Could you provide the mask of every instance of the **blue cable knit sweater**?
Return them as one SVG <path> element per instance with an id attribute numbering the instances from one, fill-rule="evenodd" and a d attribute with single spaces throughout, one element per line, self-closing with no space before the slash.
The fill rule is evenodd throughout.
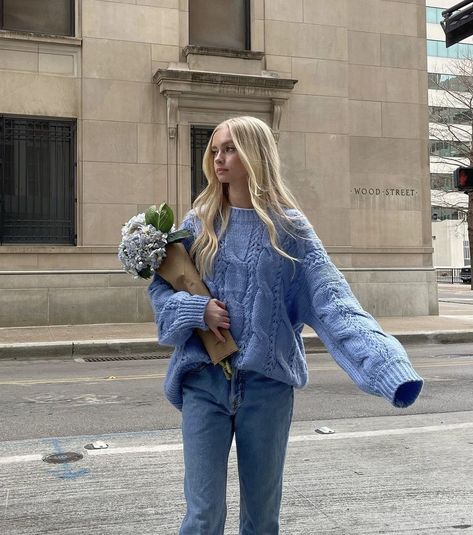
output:
<path id="1" fill-rule="evenodd" d="M 212 296 L 226 303 L 230 318 L 231 332 L 240 350 L 232 356 L 232 366 L 237 369 L 254 371 L 296 387 L 302 387 L 307 383 L 308 374 L 301 334 L 305 323 L 314 329 L 336 361 L 363 391 L 385 398 L 395 406 L 404 407 L 414 403 L 424 383 L 414 370 L 403 348 L 395 338 L 384 333 L 378 323 L 361 308 L 343 276 L 333 264 L 315 233 L 303 216 L 297 224 L 297 232 L 288 233 L 277 223 L 279 243 L 286 252 L 301 261 L 294 264 L 276 252 L 272 247 L 266 227 L 254 210 L 232 207 L 228 228 L 220 240 L 212 277 L 203 279 Z M 175 291 L 158 274 L 148 288 L 158 327 L 159 339 L 162 344 L 175 346 L 165 381 L 165 393 L 170 402 L 178 408 L 182 408 L 182 381 L 185 374 L 210 360 L 193 328 L 207 329 L 203 314 L 210 298 Z M 189 229 L 196 237 L 201 224 L 191 210 L 180 227 Z M 193 237 L 183 241 L 187 250 L 191 248 Z M 302 215 L 292 209 L 288 215 Z"/>

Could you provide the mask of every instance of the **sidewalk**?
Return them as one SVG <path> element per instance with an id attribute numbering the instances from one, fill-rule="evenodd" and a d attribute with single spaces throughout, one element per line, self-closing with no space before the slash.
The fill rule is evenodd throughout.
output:
<path id="1" fill-rule="evenodd" d="M 153 322 L 140 324 L 108 324 L 76 325 L 0 328 L 0 359 L 57 358 L 73 358 L 89 356 L 159 355 L 166 358 L 170 353 L 172 348 L 158 345 L 156 335 L 156 328 Z M 396 336 L 403 344 L 448 343 L 473 343 L 473 300 L 470 293 L 466 293 L 467 299 L 458 299 L 445 297 L 440 300 L 440 316 L 396 317 L 377 318 L 384 330 Z M 303 332 L 304 343 L 307 351 L 321 350 L 323 346 L 311 328 L 306 327 Z"/>

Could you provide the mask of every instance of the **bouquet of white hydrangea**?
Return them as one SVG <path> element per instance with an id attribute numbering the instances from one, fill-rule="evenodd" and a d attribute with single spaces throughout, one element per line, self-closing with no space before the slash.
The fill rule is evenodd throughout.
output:
<path id="1" fill-rule="evenodd" d="M 125 270 L 136 278 L 143 278 L 148 279 L 160 266 L 166 255 L 166 246 L 171 243 L 176 243 L 191 235 L 189 231 L 185 230 L 176 231 L 174 224 L 174 216 L 172 210 L 165 202 L 157 208 L 153 205 L 145 212 L 132 217 L 122 228 L 122 240 L 119 246 L 118 257 Z"/>
<path id="2" fill-rule="evenodd" d="M 166 203 L 162 203 L 158 208 L 153 205 L 144 212 L 133 217 L 122 227 L 122 238 L 118 251 L 118 257 L 125 270 L 136 278 L 149 279 L 155 271 L 177 291 L 184 291 L 197 295 L 210 296 L 209 292 L 199 275 L 183 244 L 178 242 L 193 235 L 186 229 L 176 230 L 174 224 L 174 216 L 172 210 Z M 226 378 L 231 377 L 231 369 L 227 357 L 238 350 L 229 330 L 221 330 L 226 342 L 220 342 L 212 331 L 196 330 L 213 363 L 222 365 Z"/>

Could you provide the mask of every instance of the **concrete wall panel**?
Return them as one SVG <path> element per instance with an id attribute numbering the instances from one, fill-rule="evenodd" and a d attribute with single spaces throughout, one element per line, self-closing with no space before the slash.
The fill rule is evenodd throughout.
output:
<path id="1" fill-rule="evenodd" d="M 340 60 L 346 60 L 347 56 L 347 33 L 344 28 L 321 26 L 309 24 L 282 22 L 265 20 L 265 25 L 266 30 L 265 39 L 265 51 L 269 54 L 288 56 Z"/>
<path id="2" fill-rule="evenodd" d="M 88 38 L 84 38 L 82 47 L 83 61 L 83 74 L 84 78 L 99 78 L 111 80 L 122 80 L 149 83 L 151 75 L 150 69 L 151 61 L 151 48 L 149 44 L 145 43 L 103 39 Z"/>
<path id="3" fill-rule="evenodd" d="M 51 290 L 49 296 L 49 321 L 51 325 L 72 324 L 107 323 L 113 323 L 134 322 L 138 321 L 137 308 L 137 293 L 135 288 L 118 288 L 90 287 L 77 289 L 73 288 Z"/>
<path id="4" fill-rule="evenodd" d="M 8 290 L 2 289 L 0 292 L 0 327 L 39 325 L 46 325 L 49 323 L 48 310 L 48 289 L 22 289 L 16 288 Z"/>
<path id="5" fill-rule="evenodd" d="M 68 77 L 45 76 L 34 74 L 10 72 L 6 75 L 2 74 L 0 86 L 0 100 L 2 113 L 38 116 L 67 117 L 77 117 L 79 113 L 79 104 L 80 80 Z"/>
<path id="6" fill-rule="evenodd" d="M 303 0 L 292 0 L 290 3 L 285 0 L 273 0 L 266 3 L 266 8 L 265 15 L 267 20 L 296 22 L 302 22 L 304 17 Z"/>
<path id="7" fill-rule="evenodd" d="M 357 136 L 380 137 L 382 134 L 382 102 L 350 100 L 349 106 L 350 118 L 350 124 L 349 133 L 353 136 Z"/>
<path id="8" fill-rule="evenodd" d="M 99 245 L 118 246 L 121 240 L 121 228 L 130 218 L 138 213 L 141 209 L 141 205 L 135 201 L 131 200 L 126 204 L 83 203 L 83 207 L 84 229 L 83 228 L 84 241 L 89 245 Z"/>
<path id="9" fill-rule="evenodd" d="M 121 81 L 94 79 L 83 79 L 83 118 L 86 120 L 102 120 L 130 122 L 149 122 L 153 119 L 149 111 L 152 110 L 153 89 L 150 83 L 144 83 Z"/>
<path id="10" fill-rule="evenodd" d="M 104 2 L 96 0 L 82 0 L 82 33 L 84 37 L 89 37 L 146 43 L 173 45 L 179 45 L 179 33 L 178 24 L 179 18 L 177 9 L 171 9 L 146 5 L 117 4 L 112 2 Z"/>
<path id="11" fill-rule="evenodd" d="M 294 88 L 294 93 L 299 93 L 313 95 L 322 95 L 334 97 L 344 97 L 348 96 L 348 71 L 346 62 L 303 58 L 293 58 L 292 63 L 292 76 L 299 81 Z"/>
<path id="12" fill-rule="evenodd" d="M 348 4 L 353 0 L 331 0 L 330 5 L 330 9 L 327 9 L 327 4 L 326 0 L 303 0 L 303 6 L 304 22 L 321 25 L 346 27 L 348 19 Z"/>
<path id="13" fill-rule="evenodd" d="M 137 125 L 134 123 L 103 121 L 83 121 L 83 138 L 84 142 L 83 147 L 83 157 L 85 161 L 97 161 L 123 163 L 136 163 L 138 158 L 137 135 Z"/>
<path id="14" fill-rule="evenodd" d="M 100 162 L 84 162 L 84 192 L 83 203 L 92 203 L 121 204 L 124 200 L 136 204 L 153 204 L 155 197 L 154 193 L 155 183 L 161 177 L 160 181 L 163 182 L 162 166 L 147 164 L 132 164 Z"/>

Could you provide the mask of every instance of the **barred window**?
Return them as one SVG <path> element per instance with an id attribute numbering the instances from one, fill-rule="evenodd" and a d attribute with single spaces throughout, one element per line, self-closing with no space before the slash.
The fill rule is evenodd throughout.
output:
<path id="1" fill-rule="evenodd" d="M 191 202 L 194 202 L 195 199 L 199 194 L 207 185 L 207 181 L 202 168 L 202 162 L 204 153 L 213 131 L 215 127 L 203 126 L 197 126 L 193 125 L 191 128 L 191 182 L 192 180 L 191 189 L 192 193 Z"/>
<path id="2" fill-rule="evenodd" d="M 54 120 L 0 116 L 0 243 L 35 244 L 75 244 L 74 224 L 75 190 L 75 120 Z"/>
<path id="3" fill-rule="evenodd" d="M 189 44 L 210 47 L 226 48 L 242 50 L 250 50 L 250 4 L 249 0 L 208 0 L 191 0 L 189 4 Z"/>
<path id="4" fill-rule="evenodd" d="M 75 0 L 0 0 L 0 29 L 6 30 L 19 31 L 53 35 L 72 36 L 75 34 L 74 23 L 74 16 Z"/>

